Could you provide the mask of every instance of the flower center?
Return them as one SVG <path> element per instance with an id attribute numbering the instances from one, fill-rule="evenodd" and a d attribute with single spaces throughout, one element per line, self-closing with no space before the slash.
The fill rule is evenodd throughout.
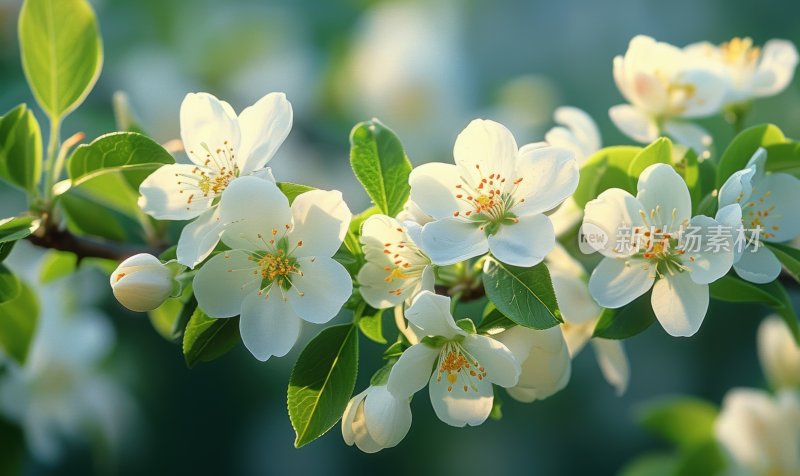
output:
<path id="1" fill-rule="evenodd" d="M 396 280 L 401 280 L 402 282 L 398 288 L 389 290 L 388 293 L 399 296 L 407 289 L 416 284 L 417 280 L 421 276 L 423 271 L 430 261 L 412 241 L 400 240 L 394 243 L 388 242 L 384 244 L 383 252 L 390 261 L 391 264 L 384 267 L 384 271 L 388 273 L 383 280 L 389 284 Z M 405 233 L 402 228 L 397 228 L 398 232 Z"/>
<path id="2" fill-rule="evenodd" d="M 454 342 L 448 342 L 441 350 L 439 356 L 437 370 L 437 382 L 441 381 L 443 376 L 447 379 L 448 387 L 448 392 L 452 392 L 455 385 L 460 386 L 465 393 L 471 390 L 478 392 L 476 381 L 482 381 L 487 375 L 485 368 L 481 366 L 477 360 L 464 350 L 462 346 Z"/>
<path id="3" fill-rule="evenodd" d="M 292 273 L 298 270 L 296 261 L 289 257 L 283 255 L 283 250 L 280 248 L 276 254 L 268 253 L 264 254 L 257 262 L 262 278 L 271 282 L 278 278 L 281 285 L 282 278 L 286 278 Z"/>
<path id="4" fill-rule="evenodd" d="M 767 190 L 759 198 L 755 187 L 753 187 L 750 199 L 746 204 L 742 205 L 743 218 L 742 216 L 743 225 L 749 233 L 753 234 L 760 233 L 761 238 L 768 239 L 776 237 L 774 232 L 779 231 L 780 227 L 773 223 L 782 217 L 778 214 L 773 214 L 777 206 L 767 201 L 773 192 Z M 737 200 L 741 200 L 742 196 L 741 193 Z M 772 224 L 766 224 L 767 220 Z"/>
<path id="5" fill-rule="evenodd" d="M 257 234 L 257 240 L 251 240 L 256 251 L 250 252 L 246 259 L 254 264 L 238 269 L 229 268 L 227 272 L 249 272 L 254 278 L 243 286 L 249 286 L 255 281 L 259 282 L 258 289 L 258 296 L 264 295 L 268 297 L 275 283 L 285 299 L 285 292 L 293 288 L 300 296 L 304 296 L 304 292 L 298 288 L 292 280 L 294 276 L 304 276 L 298 261 L 292 254 L 303 245 L 302 239 L 291 248 L 286 235 L 292 226 L 286 224 L 282 235 L 280 237 L 277 229 L 273 229 L 268 240 L 263 234 Z M 228 253 L 224 257 L 229 258 Z"/>
<path id="6" fill-rule="evenodd" d="M 202 166 L 197 166 L 188 174 L 177 174 L 180 194 L 187 194 L 186 204 L 190 205 L 206 199 L 211 206 L 220 194 L 225 190 L 232 180 L 239 176 L 240 171 L 235 161 L 234 150 L 226 139 L 221 147 L 213 150 L 205 143 L 201 144 L 205 152 L 204 157 L 193 150 L 189 150 L 188 153 L 196 163 L 203 162 Z M 187 210 L 191 208 L 187 206 Z"/>
<path id="7" fill-rule="evenodd" d="M 510 181 L 499 173 L 493 172 L 486 175 L 478 163 L 475 166 L 479 174 L 479 180 L 476 186 L 462 176 L 461 182 L 455 186 L 455 197 L 469 206 L 465 212 L 457 211 L 453 213 L 453 217 L 461 217 L 479 224 L 488 234 L 493 234 L 502 223 L 510 224 L 517 223 L 518 219 L 511 209 L 515 206 L 524 202 L 524 198 L 516 198 L 516 193 L 523 179 L 520 177 Z M 510 190 L 508 184 L 512 185 Z"/>
<path id="8" fill-rule="evenodd" d="M 721 49 L 723 56 L 723 60 L 730 65 L 742 67 L 754 67 L 761 55 L 761 51 L 759 47 L 754 47 L 752 39 L 748 38 L 739 38 L 737 37 L 728 42 L 722 44 Z"/>
<path id="9" fill-rule="evenodd" d="M 653 222 L 664 223 L 660 206 L 656 206 L 648 215 L 644 210 L 639 210 L 640 216 L 645 226 L 634 227 L 632 231 L 632 243 L 637 251 L 632 257 L 648 262 L 647 268 L 652 266 L 657 277 L 691 270 L 683 262 L 685 258 L 693 262 L 696 258 L 690 253 L 687 257 L 687 252 L 698 251 L 700 236 L 681 233 L 689 223 L 685 220 L 676 226 L 677 209 L 672 210 L 670 224 L 661 226 L 652 225 Z M 673 230 L 679 230 L 676 234 Z"/>

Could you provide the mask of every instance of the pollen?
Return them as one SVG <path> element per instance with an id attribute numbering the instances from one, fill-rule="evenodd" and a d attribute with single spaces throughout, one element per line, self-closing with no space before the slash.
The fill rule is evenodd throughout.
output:
<path id="1" fill-rule="evenodd" d="M 262 278 L 273 282 L 277 278 L 281 278 L 289 276 L 292 273 L 297 271 L 296 265 L 292 264 L 291 260 L 280 253 L 278 254 L 272 254 L 268 253 L 258 260 L 258 265 L 261 271 Z"/>

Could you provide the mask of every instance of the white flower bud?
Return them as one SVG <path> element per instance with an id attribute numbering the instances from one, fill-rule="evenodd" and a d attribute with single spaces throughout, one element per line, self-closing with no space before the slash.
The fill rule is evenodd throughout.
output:
<path id="1" fill-rule="evenodd" d="M 110 283 L 115 297 L 121 304 L 132 311 L 143 312 L 152 310 L 158 307 L 173 293 L 174 279 L 173 271 L 162 263 L 158 258 L 149 254 L 141 253 L 130 257 L 122 262 L 110 277 Z"/>
<path id="2" fill-rule="evenodd" d="M 382 449 L 396 446 L 406 435 L 410 429 L 412 418 L 409 400 L 396 398 L 388 391 L 385 385 L 371 386 L 361 393 L 352 398 L 348 404 L 342 418 L 342 433 L 346 444 L 351 445 L 355 444 L 360 450 L 369 453 L 375 453 Z"/>
<path id="3" fill-rule="evenodd" d="M 762 368 L 770 384 L 776 389 L 796 387 L 800 389 L 800 352 L 788 327 L 779 317 L 773 315 L 763 320 L 758 331 L 758 350 Z"/>

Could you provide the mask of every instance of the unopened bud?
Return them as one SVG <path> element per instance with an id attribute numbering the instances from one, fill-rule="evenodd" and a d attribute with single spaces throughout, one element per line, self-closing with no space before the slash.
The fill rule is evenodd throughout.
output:
<path id="1" fill-rule="evenodd" d="M 142 253 L 132 256 L 121 263 L 110 277 L 110 283 L 115 297 L 121 304 L 132 311 L 143 312 L 152 310 L 158 307 L 172 294 L 175 282 L 173 271 L 156 257 L 149 254 Z"/>

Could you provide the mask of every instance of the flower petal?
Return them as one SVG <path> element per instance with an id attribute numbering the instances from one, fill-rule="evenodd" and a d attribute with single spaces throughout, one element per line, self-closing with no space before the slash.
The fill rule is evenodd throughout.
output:
<path id="1" fill-rule="evenodd" d="M 705 158 L 709 155 L 709 150 L 713 142 L 712 136 L 703 128 L 693 123 L 676 121 L 667 121 L 664 125 L 664 132 L 672 138 L 677 143 L 693 149 L 701 160 Z"/>
<path id="2" fill-rule="evenodd" d="M 470 334 L 465 337 L 462 345 L 478 362 L 486 370 L 486 378 L 492 383 L 504 387 L 512 387 L 517 384 L 521 371 L 520 364 L 508 348 L 502 343 L 490 337 L 474 334 Z"/>
<path id="3" fill-rule="evenodd" d="M 755 74 L 753 92 L 755 96 L 761 97 L 774 95 L 785 89 L 792 80 L 798 61 L 798 51 L 792 42 L 786 40 L 774 39 L 769 41 L 764 45 L 759 65 Z"/>
<path id="4" fill-rule="evenodd" d="M 655 140 L 659 134 L 659 130 L 657 125 L 653 119 L 636 109 L 632 106 L 625 104 L 611 107 L 609 110 L 609 117 L 619 130 L 629 137 L 640 143 L 649 143 Z"/>
<path id="5" fill-rule="evenodd" d="M 287 198 L 277 187 L 274 183 L 255 177 L 248 176 L 235 179 L 223 193 L 220 205 L 220 219 L 225 227 L 221 240 L 232 249 L 261 250 L 267 250 L 271 248 L 267 240 L 282 237 L 291 225 L 291 214 Z"/>
<path id="6" fill-rule="evenodd" d="M 748 166 L 747 168 L 734 172 L 726 181 L 719 190 L 718 197 L 718 202 L 720 208 L 733 204 L 746 203 L 752 192 L 752 180 L 756 171 L 756 167 L 752 166 Z M 759 149 L 760 153 L 766 153 L 763 149 Z"/>
<path id="7" fill-rule="evenodd" d="M 696 250 L 689 249 L 683 256 L 683 264 L 690 270 L 690 274 L 693 281 L 700 284 L 707 284 L 717 280 L 729 272 L 734 260 L 734 252 L 733 231 L 726 229 L 724 225 L 711 218 L 699 214 L 691 220 L 690 225 L 699 231 L 699 235 L 706 240 L 701 242 L 707 245 Z M 711 245 L 713 240 L 720 245 L 718 249 Z"/>
<path id="8" fill-rule="evenodd" d="M 630 367 L 627 355 L 623 346 L 623 342 L 619 340 L 615 340 L 595 338 L 591 340 L 595 352 L 596 358 L 602 373 L 607 382 L 613 386 L 616 390 L 617 395 L 623 395 L 627 388 L 630 377 Z"/>
<path id="9" fill-rule="evenodd" d="M 519 381 L 516 387 L 508 388 L 509 396 L 523 402 L 530 402 L 548 397 L 564 388 L 569 380 L 571 372 L 570 354 L 564 340 L 561 329 L 557 327 L 544 330 L 537 330 L 516 326 L 496 335 L 497 339 L 506 345 L 518 361 L 522 362 Z"/>
<path id="10" fill-rule="evenodd" d="M 238 121 L 241 132 L 241 142 L 238 152 L 237 162 L 243 175 L 264 167 L 284 141 L 291 129 L 293 120 L 293 113 L 291 105 L 283 93 L 270 93 L 263 97 L 253 105 L 243 110 L 239 116 Z"/>
<path id="11" fill-rule="evenodd" d="M 410 190 L 410 198 L 424 213 L 436 219 L 442 219 L 452 217 L 455 212 L 464 213 L 472 208 L 467 201 L 455 197 L 459 192 L 459 187 L 463 186 L 461 169 L 457 165 L 433 162 L 421 165 L 413 169 L 409 177 Z"/>
<path id="12" fill-rule="evenodd" d="M 207 93 L 189 93 L 183 100 L 180 111 L 180 125 L 182 142 L 190 160 L 196 164 L 202 166 L 210 159 L 215 168 L 219 168 L 224 165 L 230 169 L 235 165 L 225 157 L 232 148 L 234 156 L 238 153 L 241 135 L 238 122 L 234 112 L 228 104 Z M 225 152 L 218 154 L 218 150 Z"/>
<path id="13" fill-rule="evenodd" d="M 193 222 L 186 225 L 182 231 L 178 243 L 176 253 L 178 262 L 191 268 L 201 262 L 211 253 L 218 243 L 223 229 L 220 219 L 219 211 L 219 207 L 215 207 L 198 216 Z"/>
<path id="14" fill-rule="evenodd" d="M 203 196 L 202 192 L 197 188 L 198 175 L 194 174 L 198 166 L 186 164 L 168 164 L 162 166 L 149 175 L 140 185 L 139 190 L 140 194 L 138 205 L 145 213 L 159 220 L 188 220 L 196 217 L 210 208 L 212 202 Z"/>
<path id="15" fill-rule="evenodd" d="M 748 203 L 743 205 L 743 220 L 747 228 L 753 229 L 760 223 L 762 227 L 762 239 L 773 242 L 783 242 L 791 240 L 800 235 L 800 207 L 796 205 L 800 202 L 800 179 L 786 173 L 771 173 L 753 184 L 753 192 Z M 759 221 L 759 211 L 762 215 Z"/>
<path id="16" fill-rule="evenodd" d="M 340 192 L 336 191 L 313 190 L 300 195 L 293 201 L 291 208 L 293 223 L 293 227 L 289 233 L 290 246 L 294 246 L 297 242 L 302 242 L 302 246 L 298 246 L 293 255 L 299 257 L 305 256 L 332 257 L 340 247 L 348 229 L 352 215 Z"/>
<path id="17" fill-rule="evenodd" d="M 240 333 L 244 344 L 254 357 L 261 361 L 266 361 L 272 356 L 281 357 L 287 354 L 293 347 L 299 336 L 301 328 L 301 320 L 293 311 L 286 299 L 278 293 L 261 294 L 253 293 L 245 297 L 242 303 L 240 322 Z"/>
<path id="18" fill-rule="evenodd" d="M 357 278 L 360 285 L 359 290 L 361 295 L 368 304 L 377 309 L 383 309 L 393 307 L 400 304 L 404 301 L 406 296 L 402 293 L 399 295 L 394 292 L 398 287 L 397 283 L 392 281 L 387 281 L 387 271 L 381 266 L 371 262 L 367 262 L 359 271 Z"/>
<path id="19" fill-rule="evenodd" d="M 554 289 L 564 320 L 572 324 L 583 324 L 595 320 L 600 314 L 602 310 L 593 300 L 589 292 L 588 285 L 582 278 L 551 271 L 551 277 Z"/>
<path id="20" fill-rule="evenodd" d="M 211 317 L 231 317 L 240 313 L 243 299 L 248 295 L 257 292 L 260 285 L 260 277 L 257 273 L 257 265 L 249 259 L 249 255 L 242 251 L 233 250 L 221 253 L 210 259 L 197 273 L 193 281 L 193 292 L 198 301 L 199 307 Z"/>
<path id="21" fill-rule="evenodd" d="M 352 446 L 356 441 L 357 438 L 362 438 L 366 427 L 363 412 L 363 402 L 371 388 L 371 386 L 349 400 L 342 417 L 342 431 L 343 439 L 348 446 Z"/>
<path id="22" fill-rule="evenodd" d="M 628 260 L 624 259 L 604 258 L 594 270 L 591 275 L 589 282 L 589 290 L 592 296 L 599 305 L 606 308 L 618 308 L 631 302 L 648 291 L 653 285 L 655 278 L 655 269 L 645 261 L 632 259 Z"/>
<path id="23" fill-rule="evenodd" d="M 625 241 L 626 237 L 618 235 L 621 229 L 627 229 L 630 233 L 635 228 L 644 224 L 639 212 L 643 209 L 642 204 L 628 192 L 617 188 L 612 188 L 602 192 L 597 198 L 587 203 L 584 212 L 583 227 L 585 232 L 590 225 L 604 234 L 607 240 L 604 246 L 597 251 L 608 257 L 629 256 L 635 252 L 633 245 L 623 249 L 618 245 L 618 241 Z"/>
<path id="24" fill-rule="evenodd" d="M 419 244 L 424 252 L 428 255 L 433 263 L 440 265 L 448 265 L 484 254 L 490 249 L 485 232 L 475 224 L 451 218 L 431 222 L 425 225 L 422 232 L 422 240 Z"/>
<path id="25" fill-rule="evenodd" d="M 691 198 L 686 183 L 671 165 L 663 164 L 655 164 L 646 168 L 640 175 L 637 186 L 637 198 L 643 206 L 643 212 L 647 214 L 651 225 L 663 227 L 671 227 L 669 231 L 676 232 L 681 225 L 687 223 L 691 217 Z"/>
<path id="26" fill-rule="evenodd" d="M 438 295 L 430 291 L 422 291 L 416 297 L 411 304 L 405 311 L 405 316 L 408 321 L 418 327 L 427 336 L 439 336 L 451 339 L 458 335 L 465 335 L 465 332 L 456 325 L 453 317 L 450 311 L 451 299 L 446 296 Z"/>
<path id="27" fill-rule="evenodd" d="M 519 199 L 525 200 L 511 209 L 516 215 L 521 216 L 542 213 L 553 209 L 573 194 L 577 187 L 579 175 L 574 153 L 569 149 L 554 147 L 533 147 L 525 146 L 520 150 L 514 173 L 515 181 L 521 179 L 513 195 Z"/>
<path id="28" fill-rule="evenodd" d="M 455 162 L 460 168 L 465 177 L 470 177 L 469 183 L 478 184 L 483 175 L 498 174 L 504 177 L 510 177 L 514 169 L 514 164 L 518 150 L 517 144 L 511 132 L 503 125 L 491 120 L 475 119 L 458 135 L 453 151 Z"/>
<path id="29" fill-rule="evenodd" d="M 336 316 L 352 293 L 352 281 L 348 272 L 341 264 L 330 258 L 324 257 L 308 257 L 298 259 L 298 265 L 301 273 L 292 275 L 291 279 L 292 289 L 288 291 L 288 299 L 295 313 L 303 319 L 309 322 L 319 324 L 326 323 Z"/>
<path id="30" fill-rule="evenodd" d="M 652 307 L 657 318 L 667 333 L 675 337 L 692 336 L 698 331 L 704 319 L 709 303 L 709 292 L 708 285 L 695 283 L 688 272 L 683 272 L 664 276 L 655 282 L 651 298 Z"/>
<path id="31" fill-rule="evenodd" d="M 517 223 L 501 225 L 496 234 L 488 236 L 489 250 L 500 261 L 514 266 L 529 267 L 539 264 L 555 245 L 555 235 L 552 224 L 547 216 L 539 214 L 537 215 L 528 215 L 519 217 Z"/>
<path id="32" fill-rule="evenodd" d="M 557 107 L 554 113 L 554 121 L 566 127 L 554 127 L 545 135 L 545 139 L 549 144 L 559 147 L 571 148 L 575 154 L 576 160 L 580 163 L 602 147 L 600 132 L 594 120 L 584 111 L 578 108 L 567 106 Z"/>
<path id="33" fill-rule="evenodd" d="M 392 368 L 388 379 L 387 388 L 396 398 L 408 398 L 426 386 L 432 373 L 434 364 L 439 352 L 438 348 L 431 347 L 426 344 L 418 343 L 406 349 Z"/>
<path id="34" fill-rule="evenodd" d="M 407 434 L 412 424 L 412 412 L 407 398 L 397 398 L 389 392 L 386 385 L 373 386 L 367 395 L 364 405 L 364 410 L 366 418 L 366 424 L 371 438 L 383 448 L 395 447 Z"/>
<path id="35" fill-rule="evenodd" d="M 761 284 L 772 282 L 779 276 L 782 268 L 781 264 L 772 251 L 762 245 L 754 252 L 754 246 L 749 246 L 744 248 L 737 263 L 733 266 L 737 275 L 750 282 Z"/>
<path id="36" fill-rule="evenodd" d="M 477 426 L 483 423 L 489 416 L 493 403 L 493 388 L 491 383 L 486 379 L 481 380 L 473 379 L 474 388 L 468 387 L 466 391 L 458 384 L 452 386 L 446 378 L 437 380 L 437 373 L 432 374 L 429 384 L 429 391 L 431 403 L 438 418 L 443 422 L 454 427 Z"/>

